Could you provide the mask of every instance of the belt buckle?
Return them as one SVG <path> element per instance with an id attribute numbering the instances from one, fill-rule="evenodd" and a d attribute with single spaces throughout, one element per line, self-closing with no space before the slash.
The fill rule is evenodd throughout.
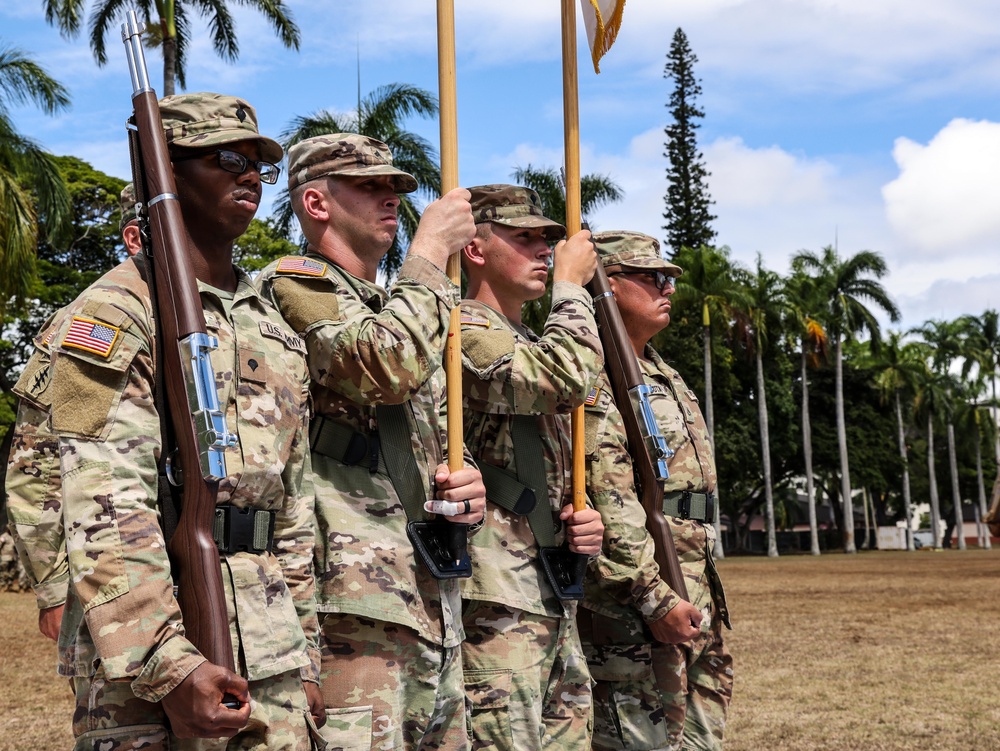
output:
<path id="1" fill-rule="evenodd" d="M 683 491 L 680 499 L 678 502 L 678 512 L 679 518 L 687 520 L 690 519 L 692 493 L 689 491 Z"/>

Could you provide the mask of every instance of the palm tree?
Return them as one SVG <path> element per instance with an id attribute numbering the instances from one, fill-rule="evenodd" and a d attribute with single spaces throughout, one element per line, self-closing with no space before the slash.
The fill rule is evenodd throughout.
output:
<path id="1" fill-rule="evenodd" d="M 890 333 L 888 340 L 882 344 L 880 357 L 875 364 L 877 368 L 876 383 L 883 405 L 891 397 L 894 401 L 897 423 L 899 452 L 903 467 L 903 502 L 906 530 L 907 550 L 914 550 L 912 523 L 912 506 L 908 460 L 908 453 L 905 438 L 905 423 L 903 417 L 902 394 L 914 392 L 921 376 L 926 368 L 920 346 L 913 342 L 903 344 L 903 334 L 894 331 Z"/>
<path id="2" fill-rule="evenodd" d="M 874 347 L 880 340 L 880 326 L 873 312 L 865 306 L 864 301 L 870 302 L 887 314 L 893 323 L 899 319 L 899 310 L 879 281 L 887 272 L 886 263 L 880 254 L 863 250 L 853 256 L 842 259 L 833 247 L 826 247 L 821 255 L 802 251 L 793 258 L 793 270 L 814 271 L 821 279 L 821 284 L 829 300 L 824 314 L 828 331 L 834 340 L 835 358 L 836 418 L 841 472 L 841 487 L 843 498 L 843 533 L 846 553 L 855 553 L 854 526 L 843 392 L 843 340 L 867 331 Z"/>
<path id="3" fill-rule="evenodd" d="M 977 379 L 981 382 L 989 381 L 992 395 L 991 412 L 993 418 L 994 452 L 997 469 L 997 481 L 1000 481 L 1000 403 L 997 398 L 997 374 L 1000 369 L 1000 314 L 995 310 L 989 309 L 980 316 L 965 316 L 959 319 L 965 331 L 966 341 L 966 358 L 962 371 L 963 377 L 967 377 L 973 364 L 977 365 Z M 984 548 L 991 548 L 989 533 L 985 537 Z M 981 515 L 986 515 L 985 502 L 980 509 Z"/>
<path id="4" fill-rule="evenodd" d="M 683 247 L 673 260 L 685 271 L 677 280 L 674 301 L 675 306 L 701 310 L 705 384 L 705 418 L 714 454 L 714 412 L 712 386 L 712 340 L 713 324 L 729 324 L 735 308 L 748 308 L 745 292 L 737 277 L 728 247 L 715 248 L 708 246 L 702 246 L 698 249 Z M 722 541 L 719 498 L 715 504 L 717 540 L 715 551 L 718 558 L 725 558 Z"/>
<path id="5" fill-rule="evenodd" d="M 800 342 L 800 374 L 802 386 L 801 404 L 803 445 L 808 513 L 810 530 L 810 552 L 814 555 L 820 555 L 812 456 L 812 432 L 809 408 L 809 392 L 808 369 L 810 365 L 815 368 L 827 359 L 827 335 L 822 325 L 815 317 L 823 304 L 813 277 L 800 272 L 794 272 L 786 281 L 785 298 L 788 303 L 789 320 L 786 325 L 790 331 L 797 331 Z"/>
<path id="6" fill-rule="evenodd" d="M 778 274 L 765 268 L 759 253 L 755 273 L 739 273 L 745 285 L 747 307 L 739 312 L 747 318 L 748 348 L 753 352 L 756 368 L 756 391 L 764 482 L 768 557 L 777 557 L 776 531 L 769 431 L 763 361 L 769 338 L 780 331 L 782 318 L 787 318 L 788 305 L 784 297 L 782 281 Z"/>
<path id="7" fill-rule="evenodd" d="M 534 167 L 529 163 L 525 168 L 516 167 L 512 176 L 515 183 L 533 189 L 539 194 L 545 214 L 549 218 L 562 224 L 566 224 L 565 193 L 562 176 L 556 169 L 549 167 Z M 581 177 L 580 185 L 581 193 L 581 215 L 586 218 L 602 206 L 622 200 L 624 196 L 622 189 L 608 176 L 597 174 L 589 174 Z"/>
<path id="8" fill-rule="evenodd" d="M 533 189 L 538 193 L 545 216 L 562 224 L 566 224 L 565 194 L 562 175 L 553 168 L 547 167 L 536 168 L 529 164 L 525 168 L 516 167 L 511 177 L 515 183 Z M 595 174 L 581 176 L 581 214 L 585 219 L 603 205 L 621 200 L 624 196 L 622 189 L 608 176 Z M 546 291 L 540 298 L 526 302 L 522 310 L 522 323 L 538 333 L 542 331 L 551 306 L 551 273 L 550 269 L 550 283 L 546 285 Z"/>
<path id="9" fill-rule="evenodd" d="M 70 225 L 71 203 L 65 183 L 53 158 L 43 150 L 39 144 L 17 131 L 11 119 L 9 109 L 11 105 L 33 103 L 49 114 L 66 109 L 69 105 L 68 92 L 39 65 L 20 50 L 0 45 L 0 321 L 7 303 L 12 297 L 16 304 L 23 303 L 34 275 L 35 254 L 40 226 L 51 236 L 57 236 Z"/>
<path id="10" fill-rule="evenodd" d="M 946 412 L 950 395 L 952 376 L 936 374 L 930 367 L 926 367 L 918 385 L 915 405 L 917 413 L 925 416 L 927 427 L 927 457 L 929 488 L 930 519 L 933 544 L 935 548 L 939 547 L 939 536 L 941 532 L 941 521 L 934 446 L 934 427 L 935 417 Z"/>
<path id="11" fill-rule="evenodd" d="M 394 166 L 413 175 L 419 186 L 416 194 L 432 200 L 440 195 L 440 173 L 435 149 L 425 138 L 404 129 L 402 120 L 411 116 L 434 118 L 438 112 L 437 99 L 428 91 L 411 85 L 395 83 L 379 87 L 362 99 L 359 95 L 357 111 L 341 113 L 325 109 L 311 115 L 295 117 L 281 136 L 286 150 L 296 143 L 314 136 L 338 133 L 357 133 L 385 142 L 392 153 Z M 407 245 L 416 232 L 420 214 L 411 194 L 401 196 L 399 210 L 399 235 L 382 261 L 381 268 L 390 278 L 398 270 L 403 258 L 403 240 Z M 277 228 L 287 236 L 291 234 L 293 215 L 287 190 L 283 190 L 276 199 L 274 215 Z"/>
<path id="12" fill-rule="evenodd" d="M 126 11 L 134 7 L 147 26 L 146 45 L 162 47 L 164 80 L 163 96 L 175 94 L 175 82 L 185 88 L 186 60 L 185 54 L 191 35 L 192 15 L 198 15 L 207 20 L 211 33 L 213 47 L 219 56 L 231 62 L 238 59 L 239 50 L 234 19 L 225 0 L 94 0 L 89 21 L 91 46 L 99 66 L 107 63 L 106 44 L 109 32 L 123 18 Z M 300 33 L 284 0 L 237 0 L 236 4 L 256 9 L 266 18 L 285 47 L 299 50 Z M 56 25 L 64 36 L 72 37 L 79 33 L 86 0 L 43 0 L 47 23 Z"/>
<path id="13" fill-rule="evenodd" d="M 953 321 L 941 321 L 931 320 L 913 330 L 921 335 L 932 351 L 930 359 L 932 369 L 945 379 L 946 398 L 943 403 L 947 437 L 952 495 L 960 549 L 965 549 L 966 545 L 962 533 L 961 507 L 955 441 L 954 422 L 957 403 L 962 401 L 961 383 L 949 372 L 954 361 L 963 356 L 963 324 L 961 320 Z"/>

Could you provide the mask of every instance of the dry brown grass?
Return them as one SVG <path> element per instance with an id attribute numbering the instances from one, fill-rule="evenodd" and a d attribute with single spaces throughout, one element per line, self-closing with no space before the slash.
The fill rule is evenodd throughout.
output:
<path id="1" fill-rule="evenodd" d="M 854 556 L 784 557 L 777 560 L 730 558 L 720 563 L 737 629 L 728 635 L 736 663 L 736 688 L 727 735 L 726 751 L 1000 751 L 1000 551 L 864 553 Z M 66 681 L 53 675 L 54 647 L 36 632 L 34 601 L 30 595 L 0 594 L 0 705 L 3 709 L 0 751 L 71 748 L 69 721 L 72 705 Z"/>
<path id="2" fill-rule="evenodd" d="M 864 749 L 879 751 L 996 751 L 1000 743 L 1000 551 L 833 554 L 820 557 L 786 557 L 778 560 L 729 558 L 722 563 L 722 575 L 728 586 L 735 624 L 729 641 L 735 658 L 736 686 L 728 731 L 727 751 L 842 751 Z"/>

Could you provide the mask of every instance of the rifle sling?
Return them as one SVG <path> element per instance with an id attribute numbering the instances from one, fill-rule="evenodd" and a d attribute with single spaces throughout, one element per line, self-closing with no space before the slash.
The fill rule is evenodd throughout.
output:
<path id="1" fill-rule="evenodd" d="M 501 468 L 481 462 L 480 467 L 489 500 L 513 513 L 527 515 L 530 527 L 540 549 L 555 547 L 555 530 L 548 500 L 548 486 L 544 462 L 544 454 L 536 417 L 527 415 L 513 415 L 511 422 L 511 431 L 517 471 L 516 476 Z"/>

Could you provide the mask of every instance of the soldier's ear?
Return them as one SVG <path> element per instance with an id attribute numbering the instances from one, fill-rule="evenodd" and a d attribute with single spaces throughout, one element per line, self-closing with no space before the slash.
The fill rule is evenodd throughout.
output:
<path id="1" fill-rule="evenodd" d="M 474 237 L 472 241 L 463 249 L 462 253 L 463 263 L 473 267 L 482 267 L 486 265 L 486 260 L 483 254 L 483 241 L 478 237 Z"/>
<path id="2" fill-rule="evenodd" d="M 609 286 L 613 294 L 616 298 L 618 297 L 617 292 L 617 288 L 618 284 L 616 280 L 616 277 L 612 275 L 608 277 Z"/>
<path id="3" fill-rule="evenodd" d="M 303 192 L 301 196 L 303 215 L 320 223 L 325 223 L 329 221 L 330 216 L 327 204 L 328 197 L 326 193 L 314 187 L 307 187 Z"/>

